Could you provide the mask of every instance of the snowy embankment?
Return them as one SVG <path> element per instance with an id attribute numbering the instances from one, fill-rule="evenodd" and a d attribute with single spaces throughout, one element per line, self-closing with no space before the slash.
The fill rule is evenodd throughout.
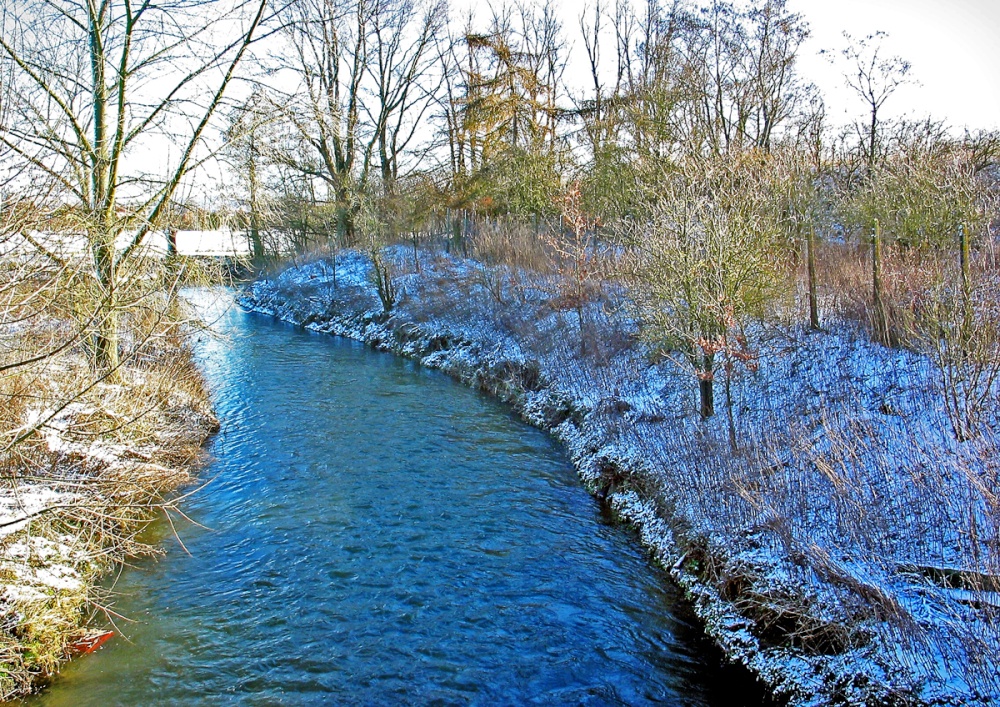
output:
<path id="1" fill-rule="evenodd" d="M 725 410 L 707 422 L 697 416 L 696 381 L 670 361 L 651 362 L 626 311 L 624 295 L 610 286 L 586 308 L 581 332 L 577 311 L 560 311 L 557 281 L 442 255 L 422 255 L 418 268 L 410 251 L 391 249 L 400 301 L 384 315 L 365 255 L 352 252 L 298 266 L 250 286 L 239 298 L 244 307 L 322 332 L 349 337 L 412 358 L 510 402 L 525 420 L 549 431 L 564 444 L 587 487 L 636 530 L 656 561 L 664 564 L 687 593 L 706 628 L 732 660 L 742 662 L 791 704 L 992 704 L 998 695 L 997 589 L 995 567 L 997 529 L 994 438 L 955 443 L 938 400 L 933 369 L 923 356 L 873 345 L 847 324 L 814 334 L 791 323 L 769 325 L 756 332 L 760 367 L 732 381 L 732 406 L 736 448 L 732 448 Z"/>
<path id="2" fill-rule="evenodd" d="M 120 619 L 108 605 L 109 592 L 100 588 L 99 579 L 127 557 L 156 551 L 136 538 L 150 519 L 171 509 L 170 492 L 191 479 L 190 472 L 203 442 L 218 426 L 189 351 L 179 343 L 165 341 L 144 350 L 143 359 L 130 358 L 114 377 L 95 381 L 83 352 L 71 352 L 3 382 L 14 392 L 3 421 L 17 421 L 6 437 L 12 440 L 0 462 L 5 472 L 0 495 L 0 700 L 29 693 L 43 683 L 65 659 L 99 645 L 106 637 L 107 625 Z"/>

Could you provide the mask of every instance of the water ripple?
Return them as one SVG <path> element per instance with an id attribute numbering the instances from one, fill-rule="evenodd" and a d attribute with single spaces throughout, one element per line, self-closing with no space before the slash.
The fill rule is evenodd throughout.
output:
<path id="1" fill-rule="evenodd" d="M 128 625 L 129 643 L 118 638 L 93 657 L 72 663 L 40 702 L 44 704 L 523 704 L 618 705 L 731 703 L 692 628 L 675 612 L 676 596 L 623 530 L 607 525 L 550 438 L 517 422 L 505 408 L 432 372 L 341 340 L 313 335 L 232 310 L 216 324 L 225 338 L 203 338 L 197 349 L 223 421 L 205 476 L 213 480 L 186 505 L 191 515 L 212 530 L 181 527 L 188 556 L 164 533 L 168 556 L 122 576 L 117 611 L 139 621 Z"/>

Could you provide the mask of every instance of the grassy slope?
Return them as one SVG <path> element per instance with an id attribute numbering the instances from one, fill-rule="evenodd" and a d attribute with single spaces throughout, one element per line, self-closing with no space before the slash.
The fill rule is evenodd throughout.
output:
<path id="1" fill-rule="evenodd" d="M 733 658 L 744 662 L 795 703 L 990 703 L 999 693 L 996 588 L 973 581 L 995 566 L 996 517 L 983 490 L 994 468 L 996 437 L 956 444 L 939 403 L 932 366 L 918 354 L 872 345 L 861 331 L 845 323 L 814 334 L 792 323 L 773 322 L 756 332 L 760 369 L 734 379 L 733 409 L 739 449 L 731 450 L 724 413 L 705 423 L 697 417 L 694 380 L 669 361 L 649 362 L 621 292 L 610 286 L 588 306 L 582 333 L 575 313 L 552 307 L 560 288 L 553 278 L 441 256 L 427 257 L 415 273 L 411 253 L 395 250 L 401 302 L 387 318 L 369 282 L 367 258 L 354 252 L 338 256 L 336 288 L 331 261 L 317 261 L 256 284 L 243 299 L 246 305 L 316 329 L 346 335 L 414 357 L 513 401 L 525 418 L 550 430 L 566 443 L 585 481 L 624 518 L 637 524 L 644 541 L 687 590 L 707 627 Z"/>
<path id="2" fill-rule="evenodd" d="M 4 430 L 33 432 L 0 459 L 0 699 L 28 693 L 44 682 L 73 651 L 73 643 L 106 627 L 115 617 L 96 581 L 126 557 L 155 551 L 137 540 L 137 536 L 153 516 L 162 514 L 172 491 L 190 480 L 190 472 L 199 459 L 202 442 L 217 426 L 198 372 L 183 341 L 173 335 L 144 348 L 143 357 L 131 359 L 114 380 L 94 381 L 82 352 L 74 351 L 0 379 L 1 392 L 12 402 L 2 414 Z M 35 321 L 36 326 L 60 327 L 61 323 Z"/>

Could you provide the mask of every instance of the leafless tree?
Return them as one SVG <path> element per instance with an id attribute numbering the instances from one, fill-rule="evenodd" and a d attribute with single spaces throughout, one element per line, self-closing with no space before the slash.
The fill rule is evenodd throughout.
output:
<path id="1" fill-rule="evenodd" d="M 4 3 L 0 41 L 0 70 L 11 78 L 9 110 L 0 129 L 0 142 L 17 158 L 26 183 L 40 174 L 59 185 L 58 199 L 74 209 L 76 228 L 86 236 L 87 248 L 93 261 L 99 326 L 93 334 L 95 362 L 99 368 L 111 371 L 119 365 L 118 318 L 122 302 L 121 289 L 132 261 L 150 232 L 159 226 L 185 176 L 203 161 L 202 139 L 267 11 L 267 0 L 235 0 L 218 4 L 195 0 L 26 0 Z M 145 148 L 169 153 L 167 140 L 179 148 L 176 159 L 148 171 L 134 156 Z"/>
<path id="2" fill-rule="evenodd" d="M 229 124 L 225 133 L 226 146 L 225 153 L 228 161 L 244 191 L 246 211 L 246 226 L 253 262 L 256 267 L 260 267 L 266 255 L 264 232 L 267 228 L 268 217 L 272 210 L 266 182 L 266 168 L 274 159 L 274 126 L 276 114 L 273 104 L 268 98 L 263 88 L 257 87 L 247 100 L 234 108 L 229 117 Z"/>
<path id="3" fill-rule="evenodd" d="M 863 134 L 863 148 L 868 175 L 876 168 L 881 144 L 882 108 L 899 87 L 909 82 L 910 63 L 898 56 L 885 57 L 882 44 L 887 35 L 882 31 L 857 40 L 845 32 L 844 36 L 849 45 L 841 52 L 848 65 L 845 76 L 847 84 L 865 103 L 869 114 L 869 119 Z"/>
<path id="4" fill-rule="evenodd" d="M 391 193 L 403 170 L 414 166 L 407 162 L 418 139 L 422 119 L 430 109 L 440 84 L 429 79 L 437 64 L 433 46 L 446 18 L 444 4 L 438 0 L 303 0 L 290 5 L 285 12 L 287 39 L 293 51 L 293 62 L 284 66 L 297 76 L 297 89 L 282 99 L 285 115 L 301 148 L 288 150 L 284 158 L 286 165 L 327 186 L 337 207 L 337 243 L 352 244 L 355 240 L 355 220 L 362 200 L 371 186 L 371 172 L 378 170 L 381 191 Z"/>

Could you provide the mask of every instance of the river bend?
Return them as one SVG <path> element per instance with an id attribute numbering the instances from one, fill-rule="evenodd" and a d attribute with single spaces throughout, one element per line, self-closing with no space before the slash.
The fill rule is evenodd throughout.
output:
<path id="1" fill-rule="evenodd" d="M 222 423 L 201 478 L 210 482 L 183 504 L 186 513 L 209 529 L 178 523 L 186 554 L 162 523 L 155 528 L 168 554 L 122 572 L 115 589 L 127 639 L 117 637 L 92 656 L 72 662 L 35 703 L 49 705 L 172 704 L 665 704 L 698 705 L 742 703 L 749 698 L 737 673 L 719 669 L 663 574 L 650 566 L 630 532 L 611 524 L 580 483 L 564 454 L 548 436 L 518 421 L 506 407 L 441 375 L 350 341 L 303 331 L 261 316 L 209 304 L 202 293 L 201 306 L 218 315 L 212 325 L 218 336 L 201 335 L 196 349 Z"/>

